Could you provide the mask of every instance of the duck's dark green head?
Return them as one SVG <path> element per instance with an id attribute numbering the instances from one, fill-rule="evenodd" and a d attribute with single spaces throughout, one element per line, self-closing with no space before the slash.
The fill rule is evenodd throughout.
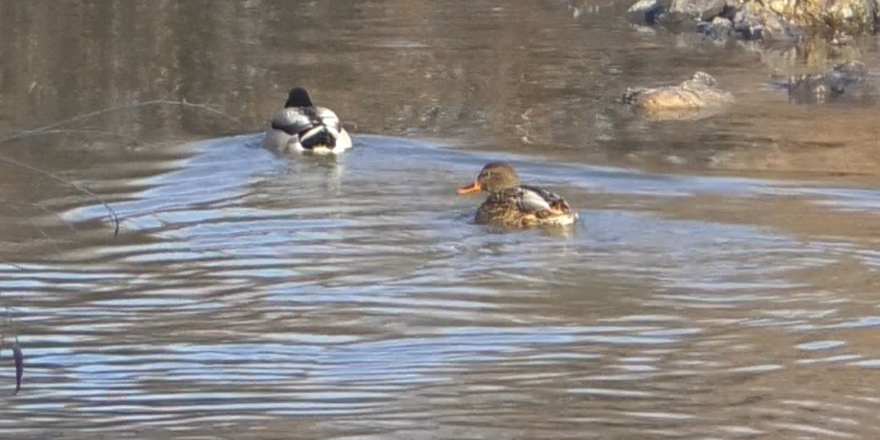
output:
<path id="1" fill-rule="evenodd" d="M 471 194 L 483 191 L 492 193 L 519 186 L 519 180 L 516 172 L 511 165 L 504 162 L 491 162 L 484 166 L 472 185 L 464 186 L 458 189 L 458 194 Z"/>
<path id="2" fill-rule="evenodd" d="M 285 104 L 285 108 L 296 107 L 314 107 L 310 97 L 308 92 L 305 88 L 299 87 L 294 87 L 289 93 L 288 99 Z"/>

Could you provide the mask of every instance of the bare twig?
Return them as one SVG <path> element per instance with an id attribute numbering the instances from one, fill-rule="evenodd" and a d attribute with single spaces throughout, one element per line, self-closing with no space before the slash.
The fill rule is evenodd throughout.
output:
<path id="1" fill-rule="evenodd" d="M 46 126 L 30 130 L 24 131 L 0 140 L 0 144 L 5 143 L 37 133 L 43 132 L 54 129 L 97 116 L 108 113 L 139 108 L 156 105 L 173 105 L 199 109 L 219 115 L 236 123 L 241 125 L 241 121 L 221 111 L 204 104 L 192 103 L 185 101 L 175 101 L 160 99 L 129 105 L 104 109 L 84 114 Z"/>
<path id="2" fill-rule="evenodd" d="M 240 125 L 241 121 L 221 111 L 204 104 L 192 103 L 185 101 L 175 101 L 160 99 L 129 105 L 103 109 L 70 118 L 66 120 L 31 130 L 23 131 L 0 140 L 0 145 L 15 140 L 40 135 L 60 133 L 70 133 L 75 132 L 92 133 L 117 136 L 144 143 L 138 139 L 125 135 L 95 130 L 58 130 L 58 128 L 104 114 L 119 111 L 141 108 L 156 105 L 172 105 L 200 109 L 223 117 Z M 89 196 L 102 204 L 107 211 L 114 224 L 114 236 L 118 236 L 120 228 L 119 218 L 115 210 L 101 197 L 84 187 L 50 172 L 0 154 L 0 162 L 24 168 L 33 172 L 41 174 L 61 183 L 71 186 L 80 192 Z"/>
<path id="3" fill-rule="evenodd" d="M 2 334 L 0 334 L 0 353 L 2 353 L 2 348 L 5 344 L 6 329 L 11 326 L 11 311 L 8 305 L 5 308 L 6 312 L 5 321 L 3 327 Z"/>
<path id="4" fill-rule="evenodd" d="M 114 236 L 118 236 L 120 225 L 118 215 L 114 209 L 102 198 L 88 189 L 74 182 L 63 178 L 53 173 L 30 165 L 0 154 L 0 162 L 4 162 L 13 165 L 18 166 L 43 175 L 61 183 L 68 185 L 85 194 L 102 204 L 107 211 L 109 216 L 114 223 Z"/>
<path id="5" fill-rule="evenodd" d="M 49 209 L 37 203 L 29 202 L 19 202 L 15 201 L 5 198 L 0 197 L 0 201 L 10 206 L 16 204 L 20 205 L 31 206 L 40 210 L 47 214 L 52 215 L 60 220 L 76 235 L 78 235 L 78 231 L 74 227 L 73 223 L 66 219 L 56 212 Z"/>
<path id="6" fill-rule="evenodd" d="M 0 259 L 0 264 L 3 264 L 14 267 L 17 269 L 21 270 L 25 270 L 25 267 L 22 266 L 15 263 L 9 262 L 2 259 Z"/>
<path id="7" fill-rule="evenodd" d="M 7 207 L 24 218 L 26 222 L 42 236 L 49 241 L 53 241 L 52 237 L 49 236 L 42 228 L 38 226 L 33 222 L 31 220 L 27 219 L 25 215 L 23 215 L 22 210 L 16 207 L 14 203 L 7 203 L 6 206 Z"/>
<path id="8" fill-rule="evenodd" d="M 16 372 L 16 386 L 14 392 L 16 396 L 21 389 L 22 379 L 24 369 L 23 354 L 20 347 L 17 334 L 16 332 L 15 337 L 15 341 L 12 348 L 14 361 Z"/>
<path id="9" fill-rule="evenodd" d="M 5 344 L 6 330 L 10 323 L 11 316 L 9 307 L 6 305 L 6 320 L 3 326 L 2 333 L 0 333 L 0 357 L 2 357 L 2 348 Z"/>
<path id="10" fill-rule="evenodd" d="M 130 136 L 124 134 L 98 130 L 86 130 L 64 129 L 63 130 L 57 129 L 50 130 L 33 130 L 19 133 L 15 139 L 21 139 L 31 137 L 58 134 L 91 134 L 121 138 L 142 145 L 146 145 L 147 143 L 140 139 Z"/>

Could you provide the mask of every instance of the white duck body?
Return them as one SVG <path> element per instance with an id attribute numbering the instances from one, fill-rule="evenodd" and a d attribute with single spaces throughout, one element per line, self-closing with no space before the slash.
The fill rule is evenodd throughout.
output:
<path id="1" fill-rule="evenodd" d="M 300 152 L 320 154 L 338 154 L 352 147 L 352 142 L 350 136 L 341 125 L 339 118 L 334 112 L 327 108 L 314 106 L 306 90 L 298 87 L 291 90 L 284 109 L 278 112 L 271 121 L 271 126 L 265 135 L 262 143 L 262 147 L 282 154 L 289 154 L 293 152 Z"/>

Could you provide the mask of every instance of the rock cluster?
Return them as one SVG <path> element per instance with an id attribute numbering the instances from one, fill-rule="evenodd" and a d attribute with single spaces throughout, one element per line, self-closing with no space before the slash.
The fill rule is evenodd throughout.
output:
<path id="1" fill-rule="evenodd" d="M 644 25 L 660 25 L 671 29 L 686 30 L 689 25 L 716 40 L 738 39 L 798 43 L 794 45 L 785 44 L 781 47 L 797 47 L 808 53 L 812 43 L 823 43 L 823 47 L 846 48 L 856 34 L 880 31 L 877 19 L 880 8 L 880 0 L 639 0 L 628 9 L 631 21 Z M 622 95 L 622 102 L 630 106 L 641 115 L 654 119 L 696 119 L 717 114 L 733 101 L 732 95 L 715 87 L 715 80 L 707 73 L 697 72 L 694 77 L 677 85 L 629 89 Z M 800 104 L 847 103 L 875 105 L 880 99 L 880 91 L 863 63 L 856 61 L 847 61 L 835 65 L 825 72 L 774 77 L 770 84 L 786 91 L 791 101 Z"/>
<path id="2" fill-rule="evenodd" d="M 748 40 L 800 40 L 806 35 L 854 35 L 878 30 L 878 13 L 880 9 L 880 0 L 638 0 L 628 11 L 630 20 L 637 24 L 650 25 L 684 26 L 692 24 L 700 31 L 715 38 L 737 37 Z"/>
<path id="3" fill-rule="evenodd" d="M 819 74 L 805 74 L 789 76 L 782 81 L 775 81 L 774 84 L 787 90 L 790 100 L 795 103 L 804 104 L 845 103 L 857 104 L 862 103 L 869 104 L 874 102 L 878 95 L 876 88 L 868 78 L 868 69 L 859 61 L 850 61 L 838 64 L 826 72 Z"/>

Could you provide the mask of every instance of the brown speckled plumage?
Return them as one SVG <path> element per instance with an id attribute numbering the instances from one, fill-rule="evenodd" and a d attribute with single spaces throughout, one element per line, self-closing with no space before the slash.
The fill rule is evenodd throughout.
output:
<path id="1" fill-rule="evenodd" d="M 475 217 L 476 223 L 512 228 L 526 228 L 544 225 L 567 225 L 573 223 L 577 217 L 565 200 L 555 193 L 533 186 L 520 185 L 516 172 L 510 165 L 502 162 L 491 162 L 485 166 L 478 176 L 474 184 L 459 189 L 459 194 L 468 194 L 483 191 L 490 192 L 489 196 L 478 209 Z"/>

